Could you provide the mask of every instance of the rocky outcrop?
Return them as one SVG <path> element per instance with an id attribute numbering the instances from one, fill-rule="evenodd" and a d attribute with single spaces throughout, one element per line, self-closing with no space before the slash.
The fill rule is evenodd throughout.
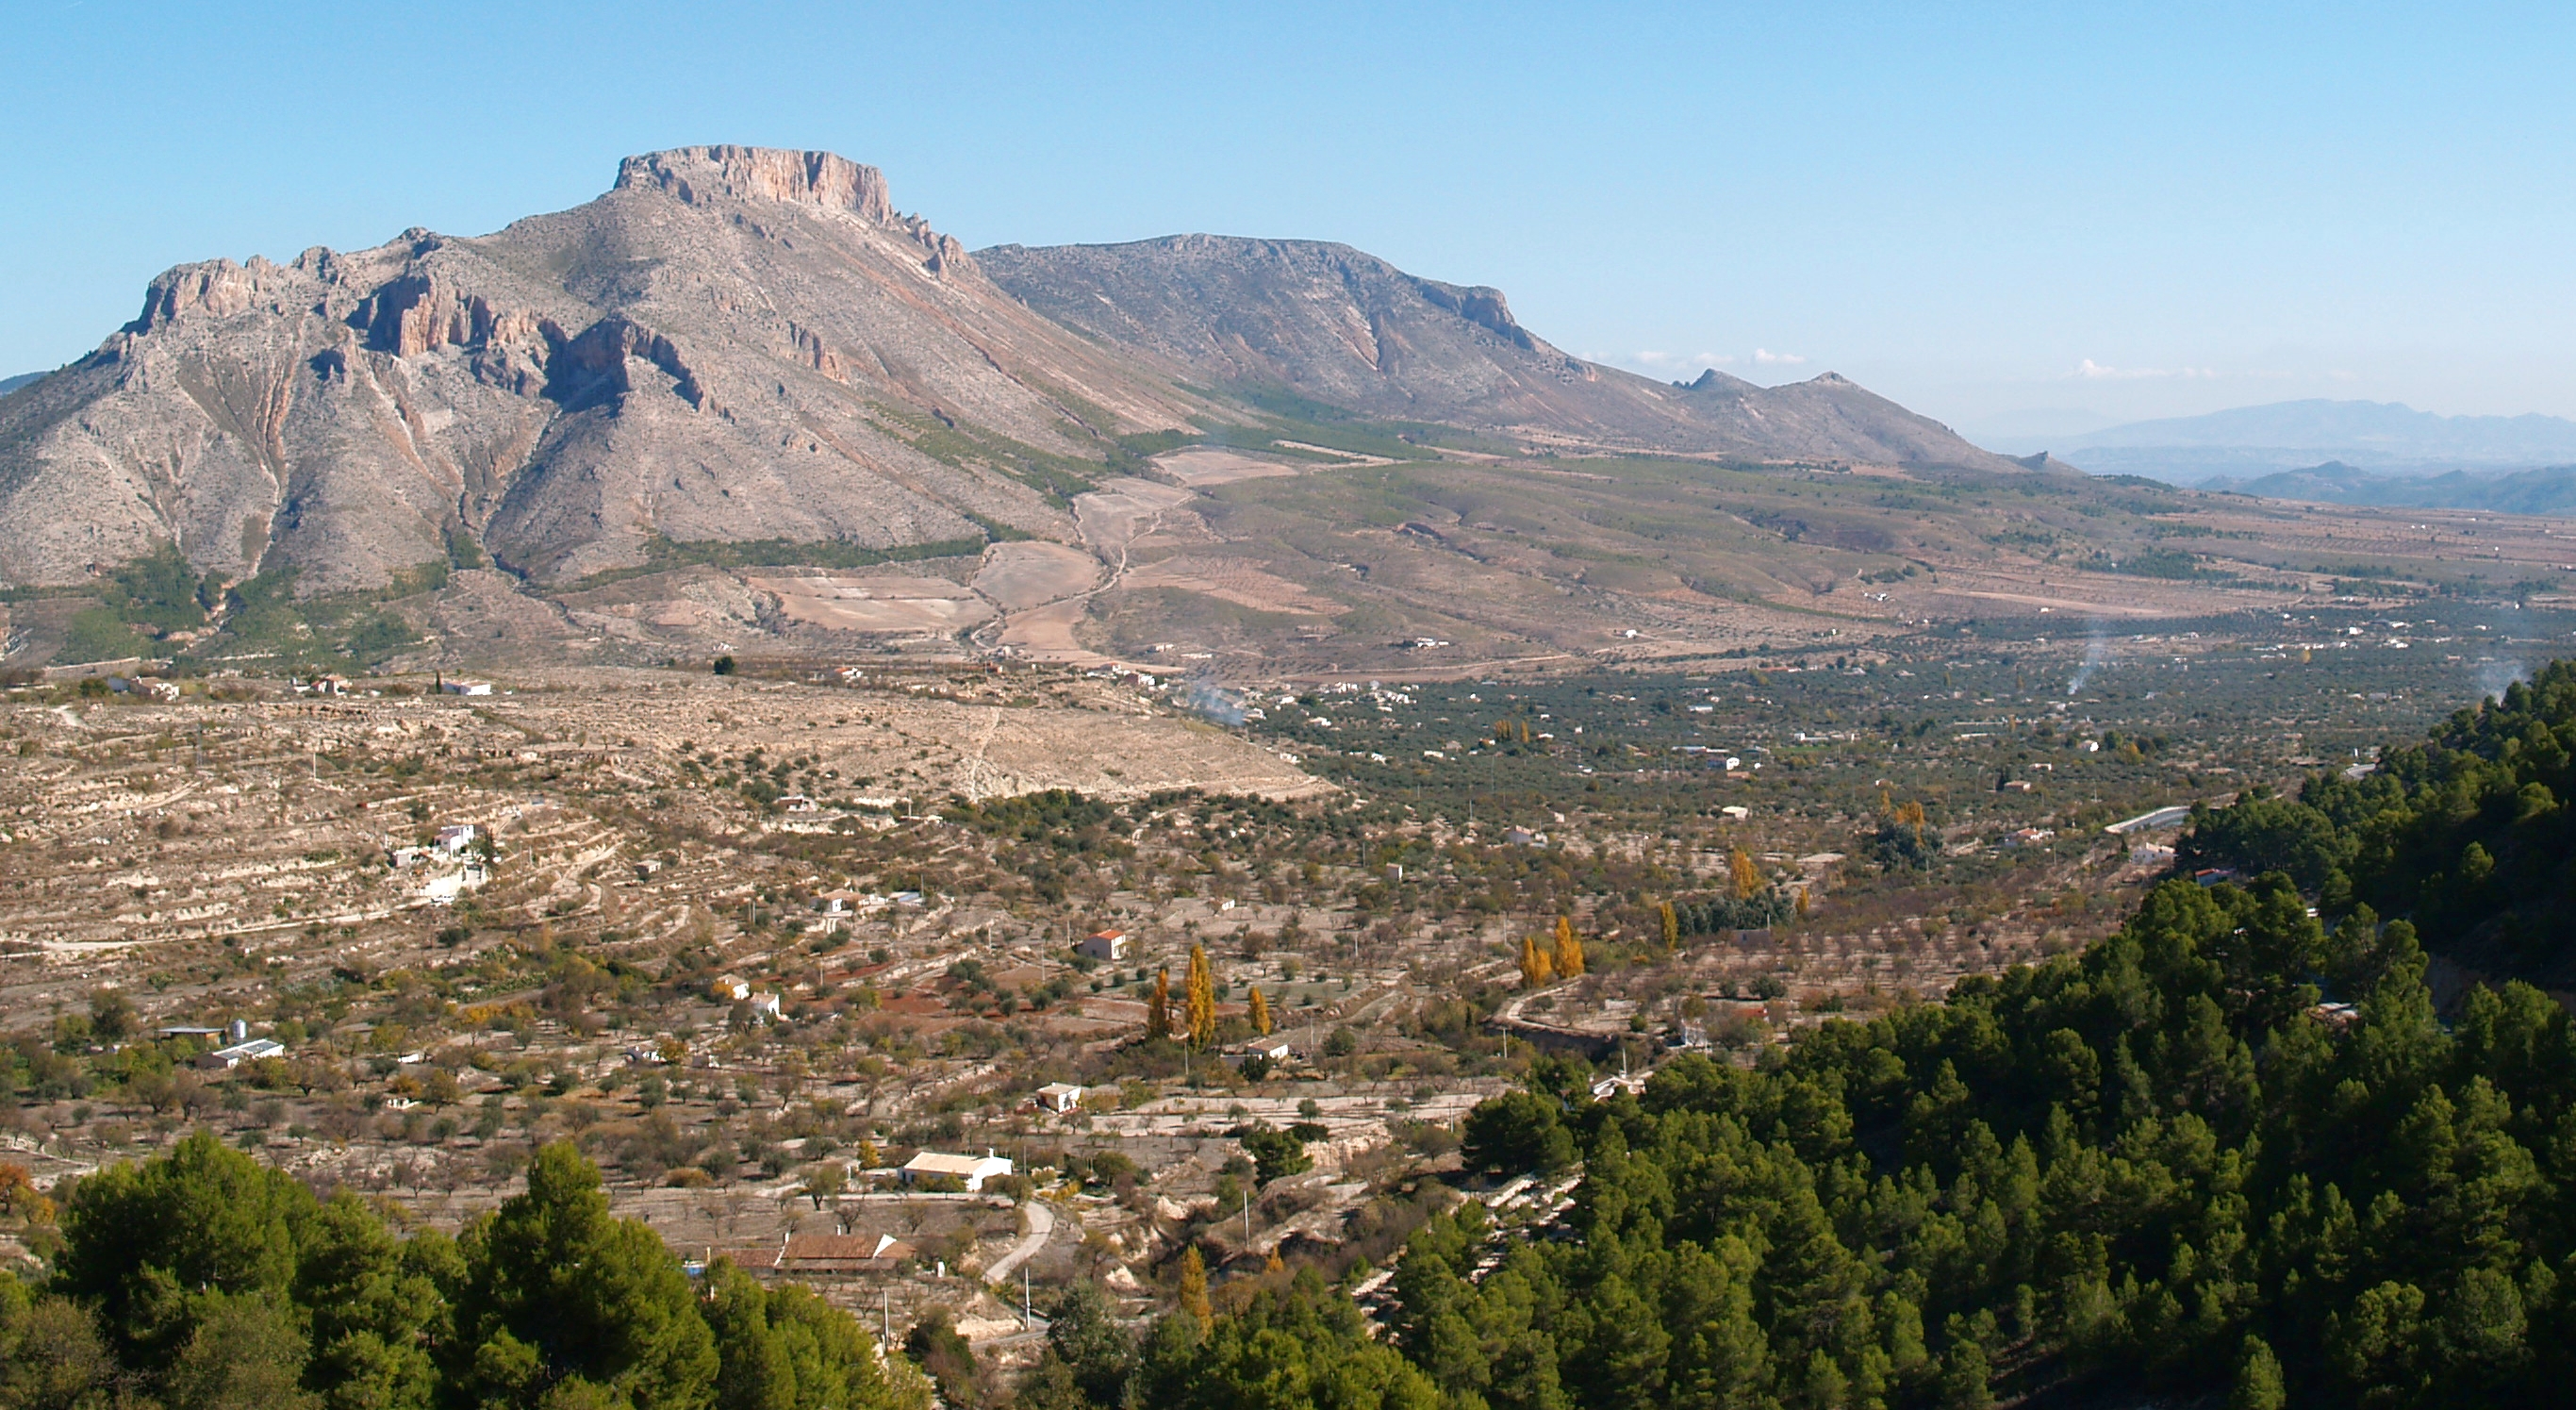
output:
<path id="1" fill-rule="evenodd" d="M 59 585 L 173 542 L 202 570 L 233 578 L 292 568 L 302 592 L 378 588 L 444 558 L 460 532 L 520 571 L 551 582 L 645 562 L 655 539 L 835 541 L 879 549 L 983 537 L 985 522 L 1068 536 L 1071 522 L 1021 464 L 1034 455 L 1101 459 L 1105 436 L 1186 425 L 1206 404 L 1034 314 L 990 284 L 956 240 L 893 208 L 880 173 L 831 154 L 704 146 L 627 159 L 612 192 L 584 206 L 471 239 L 413 230 L 377 249 L 185 265 L 152 281 L 139 316 L 86 360 L 0 401 L 0 583 Z"/>
<path id="2" fill-rule="evenodd" d="M 691 205 L 752 200 L 805 203 L 882 223 L 895 219 L 887 185 L 880 171 L 828 152 L 802 152 L 735 146 L 701 146 L 628 157 L 621 165 L 615 189 L 657 189 Z"/>
<path id="3" fill-rule="evenodd" d="M 550 585 L 650 562 L 658 542 L 769 540 L 885 548 L 980 541 L 994 525 L 1070 541 L 1062 470 L 1112 460 L 1111 438 L 1235 417 L 1279 389 L 1371 417 L 1472 426 L 1554 446 L 2015 468 L 1836 376 L 1769 390 L 1716 374 L 1680 388 L 1571 358 L 1518 323 L 1500 290 L 1425 280 L 1345 245 L 1189 236 L 1121 245 L 969 252 L 920 216 L 896 212 L 881 172 L 829 153 L 708 145 L 630 157 L 598 200 L 475 238 L 412 230 L 374 249 L 182 265 L 152 281 L 137 317 L 84 360 L 0 397 L 0 585 L 66 585 L 170 543 L 222 578 L 292 571 L 300 592 L 381 589 L 440 563 L 469 538 L 505 567 Z"/>

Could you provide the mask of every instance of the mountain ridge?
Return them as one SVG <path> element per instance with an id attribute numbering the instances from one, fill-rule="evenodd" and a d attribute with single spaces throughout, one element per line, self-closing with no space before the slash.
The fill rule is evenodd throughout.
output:
<path id="1" fill-rule="evenodd" d="M 1515 437 L 1540 448 L 1557 441 L 1626 450 L 2011 470 L 2006 461 L 1830 372 L 1790 388 L 1767 388 L 1711 370 L 1694 383 L 1666 383 L 1567 355 L 1517 322 L 1501 289 L 1432 281 L 1337 242 L 1191 234 L 1105 245 L 993 246 L 974 255 L 996 282 L 1035 311 L 1105 342 L 1164 360 L 1215 383 L 1265 383 L 1382 418 L 1452 423 Z"/>
<path id="2" fill-rule="evenodd" d="M 1051 460 L 1098 460 L 1118 434 L 1187 427 L 1205 404 L 1096 350 L 993 290 L 955 240 L 891 209 L 880 174 L 830 155 L 705 146 L 628 159 L 610 192 L 573 210 L 524 218 L 487 237 L 448 237 L 417 229 L 372 250 L 182 265 L 153 280 L 140 315 L 88 357 L 0 402 L 0 579 L 60 583 L 175 541 L 199 569 L 239 578 L 291 563 L 314 589 L 371 588 L 444 558 L 457 531 L 521 571 L 552 582 L 644 563 L 654 539 L 840 541 L 871 550 L 983 536 L 986 521 L 1020 532 L 1068 534 L 1069 517 L 1044 486 Z"/>
<path id="3" fill-rule="evenodd" d="M 863 563 L 1024 538 L 1083 543 L 1071 499 L 1172 446 L 1264 427 L 1285 446 L 1317 433 L 1271 408 L 1274 386 L 1309 397 L 1319 411 L 1505 435 L 1519 453 L 1664 453 L 1833 468 L 1863 464 L 2017 474 L 2025 470 L 1834 374 L 1773 389 L 1716 374 L 1665 384 L 1570 357 L 1518 322 L 1500 289 L 1430 280 L 1333 242 L 1180 235 L 1126 246 L 1000 247 L 978 253 L 896 206 L 882 171 L 827 152 L 709 144 L 629 156 L 600 197 L 474 237 L 413 229 L 370 249 L 180 264 L 151 280 L 137 316 L 86 357 L 0 396 L 0 588 L 75 586 L 175 545 L 191 571 L 222 583 L 277 575 L 297 594 L 402 593 L 488 561 L 550 591 L 749 543 L 774 558 Z"/>
<path id="4" fill-rule="evenodd" d="M 2332 460 L 2319 465 L 2246 479 L 2220 478 L 2204 482 L 2199 488 L 2213 492 L 2347 505 L 2419 508 L 2474 509 L 2525 515 L 2563 515 L 2576 511 L 2576 466 L 2548 466 L 2509 472 L 2474 473 L 2456 470 L 2438 475 L 2383 475 Z"/>
<path id="5" fill-rule="evenodd" d="M 2134 473 L 2186 483 L 2250 479 L 2333 461 L 2380 473 L 2435 473 L 2455 469 L 2507 469 L 2576 463 L 2576 421 L 2534 413 L 2511 416 L 2449 416 L 2416 410 L 2401 403 L 2308 399 L 2233 408 L 2197 416 L 2124 423 L 2077 435 L 2047 438 L 2052 452 L 2098 472 Z M 2037 450 L 2037 437 L 2010 437 L 2011 444 Z"/>

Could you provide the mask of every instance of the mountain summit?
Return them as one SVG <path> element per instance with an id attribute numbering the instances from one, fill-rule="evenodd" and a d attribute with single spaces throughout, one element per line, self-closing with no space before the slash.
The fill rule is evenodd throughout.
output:
<path id="1" fill-rule="evenodd" d="M 416 230 L 374 250 L 182 265 L 152 282 L 139 317 L 89 357 L 0 403 L 0 576 L 17 583 L 60 583 L 175 541 L 199 568 L 238 577 L 292 565 L 306 590 L 381 587 L 470 536 L 507 566 L 553 581 L 644 563 L 654 539 L 832 541 L 874 549 L 984 538 L 986 523 L 1038 534 L 1069 532 L 1069 518 L 1043 487 L 1052 461 L 1099 459 L 1111 436 L 1184 426 L 1202 404 L 1021 307 L 986 280 L 956 241 L 893 209 L 880 173 L 829 154 L 705 146 L 628 158 L 612 191 L 584 206 L 463 240 Z"/>
<path id="2" fill-rule="evenodd" d="M 486 554 L 527 581 L 558 586 L 654 564 L 694 544 L 829 545 L 842 555 L 972 551 L 996 536 L 1079 541 L 1067 497 L 1133 457 L 1121 438 L 1183 441 L 1261 416 L 1281 390 L 1349 415 L 1496 430 L 1534 447 L 1679 452 L 1743 458 L 2018 469 L 1834 375 L 1770 390 L 1722 376 L 1676 387 L 1571 358 L 1518 323 L 1500 290 L 1424 280 L 1341 244 L 1186 236 L 1115 246 L 968 251 L 919 216 L 898 213 L 881 172 L 830 153 L 704 145 L 626 158 L 610 191 L 585 205 L 462 239 L 415 229 L 375 249 L 181 265 L 152 281 L 137 318 L 77 363 L 0 398 L 0 585 L 67 585 L 176 544 L 196 571 L 229 580 L 292 573 L 298 594 L 398 588 Z"/>

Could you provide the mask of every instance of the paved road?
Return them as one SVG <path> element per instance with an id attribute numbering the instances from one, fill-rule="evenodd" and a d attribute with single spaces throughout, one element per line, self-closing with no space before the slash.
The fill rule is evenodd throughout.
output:
<path id="1" fill-rule="evenodd" d="M 1055 1227 L 1056 1213 L 1052 1205 L 1042 1200 L 1029 1200 L 1020 1206 L 1026 1218 L 1027 1230 L 1021 1240 L 1008 1252 L 987 1268 L 984 1274 L 985 1281 L 998 1286 L 1046 1244 Z"/>

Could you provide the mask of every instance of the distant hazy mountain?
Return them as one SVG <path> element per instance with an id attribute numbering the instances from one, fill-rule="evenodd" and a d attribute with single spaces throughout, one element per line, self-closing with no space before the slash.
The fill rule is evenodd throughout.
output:
<path id="1" fill-rule="evenodd" d="M 2556 466 L 2506 473 L 2453 471 L 2438 475 L 2378 475 L 2342 462 L 2329 463 L 2247 479 L 2219 478 L 2204 482 L 2201 489 L 2274 498 L 2345 504 L 2399 507 L 2480 509 L 2506 513 L 2549 515 L 2576 514 L 2576 466 Z"/>
<path id="2" fill-rule="evenodd" d="M 0 396 L 4 396 L 11 392 L 40 380 L 47 374 L 42 372 L 37 372 L 8 377 L 0 380 Z"/>
<path id="3" fill-rule="evenodd" d="M 2415 410 L 2401 404 L 2318 399 L 2237 408 L 2195 417 L 2134 422 L 2068 437 L 2048 449 L 2095 473 L 2130 473 L 2188 483 L 2224 478 L 2249 480 L 2326 461 L 2383 473 L 2437 473 L 2455 469 L 2538 467 L 2576 462 L 2576 421 L 2535 414 L 2516 416 L 2444 416 Z"/>

